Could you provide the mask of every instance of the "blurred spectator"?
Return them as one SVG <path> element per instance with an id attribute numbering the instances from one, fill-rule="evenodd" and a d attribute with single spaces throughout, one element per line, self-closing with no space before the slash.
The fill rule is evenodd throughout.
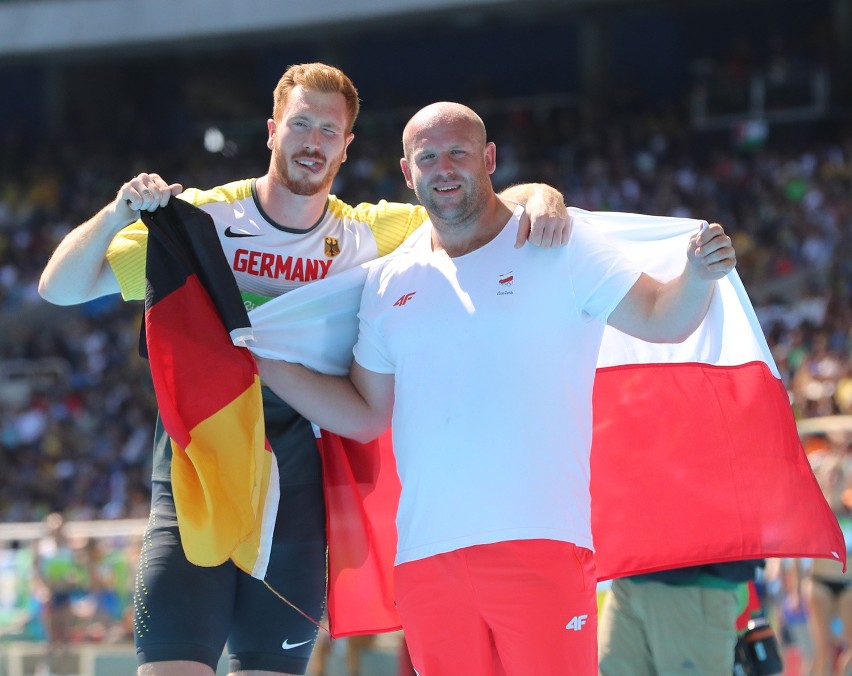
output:
<path id="1" fill-rule="evenodd" d="M 767 562 L 765 573 L 767 611 L 778 631 L 783 649 L 783 662 L 785 666 L 785 673 L 793 675 L 803 674 L 812 675 L 813 647 L 808 625 L 808 617 L 801 591 L 801 584 L 805 569 L 810 565 L 810 560 L 790 559 L 772 559 Z"/>
<path id="2" fill-rule="evenodd" d="M 814 559 L 806 569 L 800 584 L 801 596 L 805 604 L 813 648 L 812 674 L 816 676 L 830 676 L 836 673 L 845 675 L 852 666 L 852 571 L 843 572 L 840 563 L 823 559 Z M 825 496 L 837 517 L 847 541 L 847 549 L 852 548 L 852 503 L 849 498 L 852 487 L 852 468 L 849 464 L 850 459 L 830 447 L 827 453 L 813 455 L 815 473 Z"/>
<path id="3" fill-rule="evenodd" d="M 793 397 L 798 404 L 800 414 L 804 417 L 812 417 L 830 415 L 837 413 L 835 394 L 845 365 L 839 352 L 831 348 L 828 333 L 823 330 L 818 330 L 814 334 L 810 345 L 794 376 L 792 384 Z"/>
<path id="4" fill-rule="evenodd" d="M 41 602 L 47 641 L 47 673 L 56 674 L 71 673 L 67 663 L 69 657 L 68 644 L 72 639 L 72 631 L 74 620 L 72 605 L 78 596 L 82 595 L 88 581 L 86 577 L 88 565 L 85 559 L 85 549 L 81 547 L 74 548 L 66 535 L 64 517 L 55 511 L 45 519 L 47 534 L 35 544 L 33 575 L 33 592 Z"/>

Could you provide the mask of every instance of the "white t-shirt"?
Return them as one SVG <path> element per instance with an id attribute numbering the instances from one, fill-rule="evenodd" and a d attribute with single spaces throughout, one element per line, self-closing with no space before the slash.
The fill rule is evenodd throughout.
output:
<path id="1" fill-rule="evenodd" d="M 514 249 L 519 208 L 498 236 L 482 248 L 455 259 L 431 250 L 431 224 L 427 222 L 399 249 L 369 273 L 362 300 L 359 338 L 353 353 L 359 364 L 370 371 L 395 374 L 393 440 L 402 487 L 398 515 L 398 564 L 469 546 L 518 539 L 547 539 L 567 541 L 592 550 L 589 484 L 589 461 L 592 427 L 591 397 L 598 351 L 607 317 L 637 280 L 640 272 L 591 227 L 578 223 L 566 248 L 541 249 L 529 244 Z"/>

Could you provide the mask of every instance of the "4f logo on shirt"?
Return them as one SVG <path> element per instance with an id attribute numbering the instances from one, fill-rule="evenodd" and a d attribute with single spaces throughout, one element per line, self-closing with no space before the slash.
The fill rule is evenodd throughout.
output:
<path id="1" fill-rule="evenodd" d="M 398 299 L 393 305 L 395 307 L 400 306 L 404 306 L 407 302 L 413 298 L 416 292 L 410 292 L 405 294 Z"/>
<path id="2" fill-rule="evenodd" d="M 566 626 L 566 629 L 569 630 L 580 631 L 586 623 L 588 619 L 588 615 L 584 614 L 573 617 Z"/>
<path id="3" fill-rule="evenodd" d="M 326 237 L 324 241 L 324 252 L 327 257 L 333 257 L 337 256 L 340 252 L 339 243 L 337 238 L 330 237 Z"/>

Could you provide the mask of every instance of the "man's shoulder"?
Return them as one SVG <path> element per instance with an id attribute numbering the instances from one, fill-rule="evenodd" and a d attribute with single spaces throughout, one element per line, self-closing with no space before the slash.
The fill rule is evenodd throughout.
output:
<path id="1" fill-rule="evenodd" d="M 336 218 L 365 225 L 371 232 L 376 241 L 379 255 L 382 256 L 394 250 L 429 217 L 422 206 L 381 200 L 375 204 L 361 203 L 355 206 L 349 205 L 333 195 L 329 195 L 329 214 Z"/>
<path id="2" fill-rule="evenodd" d="M 406 220 L 412 217 L 416 218 L 418 223 L 422 223 L 426 218 L 425 210 L 421 206 L 408 203 L 395 202 L 384 200 L 380 200 L 374 203 L 362 202 L 352 206 L 333 194 L 329 194 L 329 212 L 340 217 L 346 217 L 370 224 L 389 219 L 397 219 L 403 216 Z"/>
<path id="3" fill-rule="evenodd" d="M 200 208 L 213 203 L 233 203 L 253 197 L 253 189 L 254 179 L 241 179 L 208 189 L 194 188 L 188 188 L 180 194 L 179 198 Z"/>
<path id="4" fill-rule="evenodd" d="M 413 231 L 402 244 L 392 251 L 369 264 L 370 276 L 385 278 L 392 276 L 401 275 L 424 260 L 423 257 L 431 251 L 431 225 L 427 220 Z"/>

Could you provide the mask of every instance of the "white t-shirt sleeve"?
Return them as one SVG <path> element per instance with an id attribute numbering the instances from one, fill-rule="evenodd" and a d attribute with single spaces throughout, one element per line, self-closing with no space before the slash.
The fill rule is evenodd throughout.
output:
<path id="1" fill-rule="evenodd" d="M 395 372 L 395 365 L 388 352 L 381 326 L 379 308 L 382 298 L 380 291 L 382 274 L 385 266 L 381 265 L 370 270 L 362 292 L 361 305 L 358 315 L 359 321 L 359 329 L 358 338 L 353 350 L 354 359 L 361 366 L 366 369 L 377 373 L 390 374 Z"/>
<path id="2" fill-rule="evenodd" d="M 609 315 L 621 301 L 641 275 L 641 270 L 601 232 L 592 225 L 584 222 L 575 222 L 571 232 L 569 263 L 571 270 L 572 289 L 577 305 L 585 314 L 605 322 Z"/>

